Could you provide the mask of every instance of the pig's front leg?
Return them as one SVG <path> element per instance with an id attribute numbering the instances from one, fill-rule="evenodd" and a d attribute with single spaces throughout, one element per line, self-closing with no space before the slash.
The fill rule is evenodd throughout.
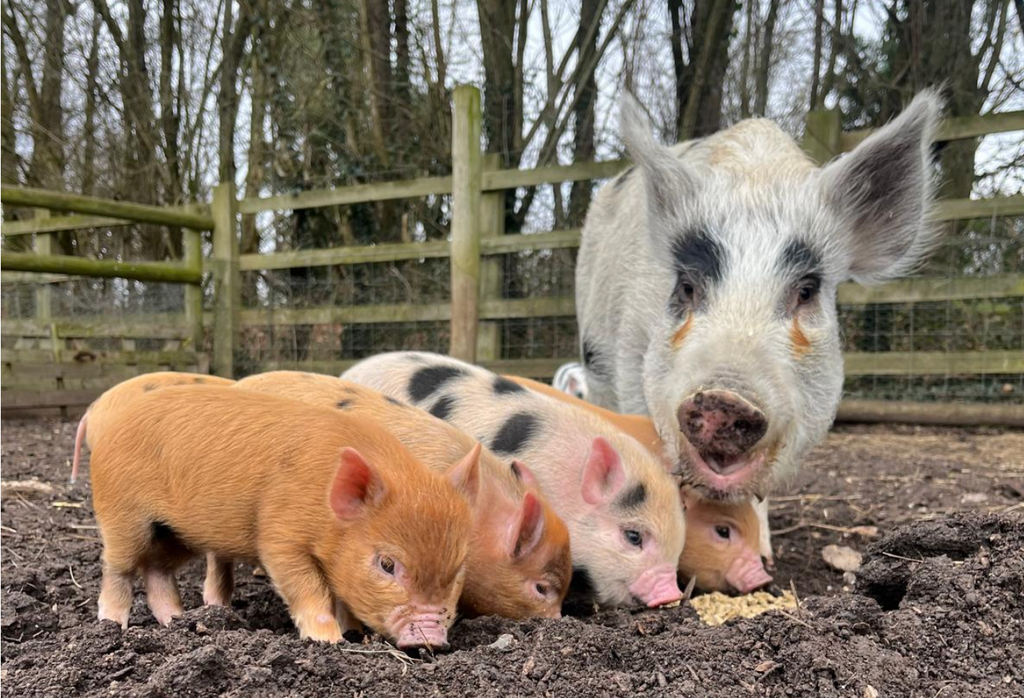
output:
<path id="1" fill-rule="evenodd" d="M 315 559 L 302 551 L 278 550 L 261 557 L 261 562 L 277 591 L 287 604 L 292 618 L 302 637 L 317 641 L 335 643 L 342 640 L 342 629 L 335 617 L 333 598 L 319 570 Z"/>
<path id="2" fill-rule="evenodd" d="M 213 553 L 208 553 L 206 557 L 207 568 L 203 591 L 203 600 L 206 605 L 213 605 L 230 606 L 234 585 L 234 561 L 229 558 L 221 557 Z"/>
<path id="3" fill-rule="evenodd" d="M 334 600 L 334 614 L 343 634 L 349 631 L 355 631 L 362 632 L 364 629 L 362 622 L 357 619 L 351 612 L 343 601 L 335 597 Z"/>
<path id="4" fill-rule="evenodd" d="M 765 565 L 768 570 L 773 571 L 775 567 L 774 557 L 771 542 L 771 535 L 768 517 L 769 501 L 767 497 L 761 499 L 755 496 L 750 500 L 753 506 L 759 522 L 759 542 L 760 554 L 765 560 Z"/>

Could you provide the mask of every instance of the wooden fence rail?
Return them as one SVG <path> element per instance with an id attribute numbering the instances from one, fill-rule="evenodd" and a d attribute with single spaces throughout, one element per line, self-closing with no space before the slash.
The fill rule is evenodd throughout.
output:
<path id="1" fill-rule="evenodd" d="M 211 204 L 160 207 L 3 185 L 0 198 L 5 206 L 37 208 L 36 218 L 2 223 L 3 236 L 35 235 L 36 253 L 4 252 L 1 265 L 4 271 L 120 278 L 185 284 L 185 313 L 91 320 L 50 317 L 49 288 L 37 290 L 37 316 L 31 320 L 4 321 L 4 334 L 52 340 L 51 356 L 60 359 L 59 340 L 70 337 L 119 337 L 129 343 L 144 337 L 185 341 L 195 352 L 202 344 L 205 325 L 213 334 L 212 369 L 218 375 L 234 375 L 243 327 L 448 321 L 451 325 L 451 354 L 511 373 L 548 378 L 563 358 L 503 360 L 499 321 L 519 318 L 570 317 L 576 314 L 573 297 L 502 298 L 501 255 L 579 247 L 580 229 L 505 235 L 504 194 L 505 189 L 614 177 L 630 164 L 624 159 L 506 171 L 481 149 L 480 94 L 474 87 L 460 87 L 454 91 L 452 175 L 340 187 L 331 189 L 237 200 L 232 183 L 217 185 Z M 249 254 L 239 255 L 239 219 L 241 215 L 400 199 L 451 195 L 452 219 L 450 240 Z M 450 259 L 451 302 L 290 308 L 241 308 L 241 272 L 444 258 Z M 67 230 L 121 227 L 142 223 L 185 228 L 184 257 L 180 262 L 125 262 L 53 255 L 53 234 Z M 840 305 L 892 304 L 1024 297 L 1024 273 L 982 277 L 905 279 L 872 289 L 844 283 L 838 290 Z M 1024 374 L 1024 350 L 1007 351 L 850 353 L 845 357 L 848 375 Z M 841 132 L 838 111 L 809 113 L 802 147 L 819 164 L 855 147 L 871 131 Z M 938 222 L 1024 215 L 1024 194 L 979 200 L 938 201 L 930 216 Z M 942 122 L 936 140 L 953 140 L 1024 129 L 1024 110 Z M 336 373 L 351 364 L 347 361 L 294 362 L 261 362 L 258 369 L 302 367 Z M 189 357 L 170 354 L 146 356 L 126 351 L 137 364 L 188 363 Z M 202 280 L 210 277 L 214 311 L 203 314 Z M 212 253 L 203 260 L 201 232 L 212 231 Z M 28 356 L 5 351 L 5 366 Z M 73 214 L 50 217 L 49 210 Z M 105 366 L 118 359 L 105 357 Z"/>

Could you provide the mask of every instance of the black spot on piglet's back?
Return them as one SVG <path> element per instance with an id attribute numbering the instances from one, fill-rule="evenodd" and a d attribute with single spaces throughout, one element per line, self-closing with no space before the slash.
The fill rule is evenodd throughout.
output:
<path id="1" fill-rule="evenodd" d="M 465 374 L 464 369 L 455 366 L 440 365 L 425 367 L 415 372 L 410 379 L 408 390 L 411 400 L 418 403 L 422 401 L 437 391 L 450 381 Z"/>
<path id="2" fill-rule="evenodd" d="M 345 409 L 349 408 L 352 404 L 352 400 L 342 399 L 335 404 L 338 409 Z"/>
<path id="3" fill-rule="evenodd" d="M 493 386 L 493 390 L 496 395 L 511 394 L 515 394 L 525 392 L 525 388 L 517 383 L 499 375 L 495 380 Z"/>
<path id="4" fill-rule="evenodd" d="M 438 400 L 429 411 L 429 413 L 441 420 L 447 420 L 450 416 L 455 403 L 455 397 L 450 395 L 445 395 Z"/>
<path id="5" fill-rule="evenodd" d="M 511 455 L 520 451 L 525 447 L 538 430 L 539 424 L 537 417 L 529 413 L 518 413 L 511 416 L 502 426 L 494 438 L 491 448 L 497 454 Z"/>

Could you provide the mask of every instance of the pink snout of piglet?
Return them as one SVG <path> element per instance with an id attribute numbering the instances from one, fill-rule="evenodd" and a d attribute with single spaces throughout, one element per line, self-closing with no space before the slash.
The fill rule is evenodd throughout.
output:
<path id="1" fill-rule="evenodd" d="M 653 567 L 645 571 L 628 587 L 631 594 L 649 607 L 656 607 L 680 600 L 682 595 L 677 582 L 677 571 L 675 565 L 666 564 Z"/>
<path id="2" fill-rule="evenodd" d="M 447 639 L 447 630 L 444 616 L 440 609 L 422 608 L 417 612 L 406 615 L 399 621 L 401 625 L 394 633 L 399 648 L 404 650 L 416 648 L 447 649 L 449 645 Z"/>
<path id="3" fill-rule="evenodd" d="M 764 586 L 772 581 L 772 577 L 767 573 L 759 556 L 750 551 L 745 555 L 734 560 L 726 572 L 726 581 L 741 594 L 745 594 Z"/>

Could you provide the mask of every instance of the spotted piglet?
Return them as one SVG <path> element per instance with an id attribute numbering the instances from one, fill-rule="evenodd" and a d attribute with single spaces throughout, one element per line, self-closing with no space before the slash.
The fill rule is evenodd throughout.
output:
<path id="1" fill-rule="evenodd" d="M 430 469 L 461 477 L 450 470 L 475 449 L 480 449 L 478 491 L 471 503 L 474 520 L 467 564 L 467 577 L 460 605 L 466 615 L 497 615 L 514 618 L 537 616 L 558 617 L 571 577 L 571 560 L 568 529 L 535 486 L 530 485 L 531 474 L 524 464 L 502 462 L 493 453 L 456 428 L 418 408 L 383 395 L 364 386 L 335 377 L 294 371 L 275 371 L 252 376 L 238 381 L 236 388 L 270 393 L 341 411 L 350 415 L 367 417 L 384 426 Z"/>
<path id="2" fill-rule="evenodd" d="M 531 391 L 486 370 L 441 355 L 401 351 L 366 359 L 342 376 L 426 409 L 487 445 L 498 457 L 520 459 L 529 464 L 541 487 L 569 528 L 575 569 L 587 578 L 600 604 L 625 605 L 636 599 L 652 608 L 681 599 L 676 577 L 676 566 L 684 545 L 685 528 L 676 485 L 655 457 L 604 420 Z"/>
<path id="3" fill-rule="evenodd" d="M 695 580 L 696 588 L 705 591 L 734 591 L 748 593 L 771 582 L 772 578 L 765 569 L 761 556 L 763 543 L 761 533 L 765 530 L 760 524 L 755 501 L 732 503 L 705 499 L 691 489 L 684 492 L 686 530 L 686 542 L 678 569 L 685 578 Z M 510 381 L 588 411 L 606 420 L 642 444 L 654 455 L 664 460 L 665 448 L 650 417 L 638 415 L 622 415 L 578 399 L 551 386 L 521 377 L 507 376 Z"/>
<path id="4" fill-rule="evenodd" d="M 260 563 L 286 603 L 302 637 L 337 642 L 345 630 L 366 624 L 403 647 L 445 647 L 464 579 L 471 516 L 463 495 L 445 477 L 432 473 L 388 433 L 372 421 L 278 397 L 225 387 L 183 386 L 146 392 L 107 418 L 103 432 L 93 445 L 91 472 L 93 499 L 104 547 L 99 617 L 128 625 L 134 575 L 143 573 L 150 608 L 162 624 L 183 613 L 174 571 L 196 554 L 213 553 L 223 560 L 244 559 Z"/>

